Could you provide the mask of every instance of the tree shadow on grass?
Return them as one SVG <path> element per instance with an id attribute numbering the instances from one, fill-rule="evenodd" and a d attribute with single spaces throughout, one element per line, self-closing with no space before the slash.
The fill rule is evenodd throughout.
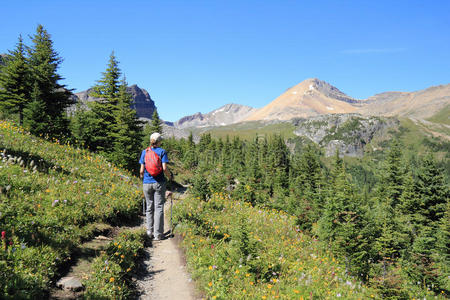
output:
<path id="1" fill-rule="evenodd" d="M 24 161 L 24 165 L 29 166 L 33 160 L 33 162 L 39 172 L 48 174 L 51 169 L 64 174 L 65 175 L 70 175 L 70 172 L 46 160 L 41 156 L 24 151 L 20 150 L 17 150 L 9 148 L 5 148 L 6 152 L 6 156 L 11 155 L 11 157 L 20 157 Z"/>

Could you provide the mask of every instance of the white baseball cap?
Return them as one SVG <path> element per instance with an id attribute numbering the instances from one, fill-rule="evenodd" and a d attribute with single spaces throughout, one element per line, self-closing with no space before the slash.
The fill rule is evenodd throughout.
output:
<path id="1" fill-rule="evenodd" d="M 156 132 L 152 134 L 151 133 L 150 140 L 151 141 L 153 141 L 158 142 L 162 140 L 162 137 L 160 133 Z"/>

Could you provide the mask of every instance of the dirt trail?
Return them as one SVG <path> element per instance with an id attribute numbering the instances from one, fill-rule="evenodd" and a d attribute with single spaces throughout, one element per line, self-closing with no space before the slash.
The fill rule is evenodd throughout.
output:
<path id="1" fill-rule="evenodd" d="M 143 275 L 139 278 L 137 282 L 139 289 L 142 293 L 139 299 L 168 299 L 172 300 L 183 299 L 200 299 L 195 292 L 194 286 L 190 277 L 186 270 L 186 266 L 181 252 L 173 238 L 169 238 L 161 241 L 153 241 L 151 246 L 145 248 L 146 256 L 142 266 L 143 271 Z M 165 206 L 165 232 L 170 232 L 170 199 L 167 199 Z"/>

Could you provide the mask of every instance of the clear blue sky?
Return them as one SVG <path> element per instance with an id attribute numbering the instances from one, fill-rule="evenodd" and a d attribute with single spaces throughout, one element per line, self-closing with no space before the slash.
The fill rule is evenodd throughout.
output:
<path id="1" fill-rule="evenodd" d="M 0 54 L 14 48 L 19 34 L 23 35 L 26 43 L 30 44 L 28 36 L 34 33 L 38 24 L 42 24 L 51 35 L 56 50 L 64 60 L 58 72 L 65 78 L 63 83 L 79 92 L 91 87 L 105 70 L 110 53 L 114 50 L 129 84 L 135 84 L 147 90 L 155 101 L 161 118 L 171 121 L 198 111 L 207 112 L 231 102 L 260 107 L 270 102 L 288 88 L 308 78 L 315 77 L 327 81 L 352 97 L 363 98 L 385 91 L 415 91 L 434 85 L 450 83 L 450 1 L 393 1 L 375 0 L 344 1 L 223 0 L 185 1 L 155 0 L 150 1 L 80 0 L 76 1 L 62 0 L 20 1 L 2 1 L 0 8 Z"/>

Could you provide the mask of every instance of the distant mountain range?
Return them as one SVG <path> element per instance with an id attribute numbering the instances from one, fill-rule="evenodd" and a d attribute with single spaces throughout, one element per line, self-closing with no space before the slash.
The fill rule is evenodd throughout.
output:
<path id="1" fill-rule="evenodd" d="M 247 118 L 251 114 L 256 111 L 256 109 L 248 106 L 236 104 L 227 104 L 206 114 L 203 114 L 199 112 L 193 115 L 186 116 L 174 123 L 174 126 L 179 128 L 200 127 L 215 126 L 219 126 L 228 125 L 240 122 Z"/>
<path id="2" fill-rule="evenodd" d="M 194 128 L 212 126 L 221 126 L 250 121 L 285 121 L 297 118 L 308 118 L 322 115 L 355 113 L 367 116 L 405 116 L 418 119 L 426 119 L 439 112 L 450 104 L 450 84 L 437 86 L 414 92 L 385 92 L 363 100 L 354 99 L 328 83 L 315 78 L 306 80 L 288 89 L 282 94 L 264 107 L 257 109 L 237 104 L 229 104 L 206 114 L 199 113 L 184 117 L 172 124 L 176 127 L 182 129 L 190 127 Z"/>
<path id="3" fill-rule="evenodd" d="M 432 87 L 414 92 L 389 92 L 378 94 L 367 99 L 364 105 L 359 108 L 357 112 L 366 115 L 399 116 L 421 119 L 426 119 L 431 117 L 450 104 L 450 84 L 446 84 Z"/>

